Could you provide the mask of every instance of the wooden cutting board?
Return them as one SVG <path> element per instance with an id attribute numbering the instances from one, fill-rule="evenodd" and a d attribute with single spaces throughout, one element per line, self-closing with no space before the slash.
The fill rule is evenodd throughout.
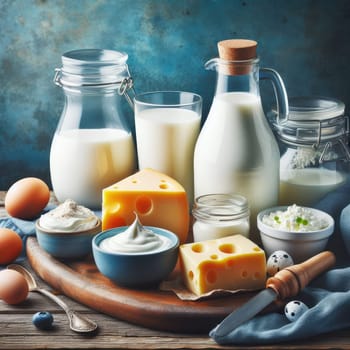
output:
<path id="1" fill-rule="evenodd" d="M 157 289 L 138 290 L 121 287 L 113 283 L 99 272 L 91 256 L 83 260 L 71 262 L 64 262 L 54 258 L 42 249 L 34 237 L 28 237 L 27 242 L 27 256 L 32 267 L 39 276 L 56 290 L 69 297 L 89 307 L 98 311 L 128 322 L 155 329 L 174 332 L 189 333 L 206 333 L 216 325 L 231 312 L 249 300 L 257 292 L 246 292 L 228 296 L 198 301 L 182 301 L 172 292 L 161 291 Z M 276 303 L 270 305 L 264 312 L 280 310 L 281 304 Z"/>

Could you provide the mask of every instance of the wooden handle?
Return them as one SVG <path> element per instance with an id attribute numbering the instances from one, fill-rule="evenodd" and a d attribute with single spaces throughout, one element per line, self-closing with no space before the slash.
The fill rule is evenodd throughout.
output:
<path id="1" fill-rule="evenodd" d="M 266 287 L 274 289 L 280 299 L 283 299 L 295 296 L 313 279 L 323 272 L 327 270 L 335 264 L 335 255 L 329 251 L 325 251 L 309 259 L 302 263 L 288 267 L 278 272 L 272 277 L 267 280 Z"/>

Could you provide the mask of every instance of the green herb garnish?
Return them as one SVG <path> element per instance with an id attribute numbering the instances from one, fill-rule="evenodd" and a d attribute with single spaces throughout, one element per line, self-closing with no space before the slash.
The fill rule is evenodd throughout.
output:
<path id="1" fill-rule="evenodd" d="M 274 216 L 274 220 L 279 224 L 281 224 L 281 222 L 279 216 L 275 215 L 277 216 Z"/>
<path id="2" fill-rule="evenodd" d="M 303 217 L 297 217 L 296 219 L 296 223 L 300 225 L 301 224 L 305 226 L 308 225 L 308 220 L 306 219 L 301 218 Z"/>

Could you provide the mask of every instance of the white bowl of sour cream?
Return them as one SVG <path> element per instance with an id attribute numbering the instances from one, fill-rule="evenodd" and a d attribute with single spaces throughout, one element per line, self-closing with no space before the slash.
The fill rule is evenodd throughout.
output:
<path id="1" fill-rule="evenodd" d="M 63 259 L 78 259 L 92 253 L 92 249 L 91 245 L 92 239 L 97 233 L 101 232 L 101 220 L 89 209 L 76 203 L 72 200 L 68 199 L 50 211 L 42 215 L 36 222 L 36 234 L 39 245 L 48 253 L 55 257 Z"/>
<path id="2" fill-rule="evenodd" d="M 325 249 L 329 239 L 334 230 L 334 219 L 328 214 L 322 211 L 312 208 L 296 206 L 295 204 L 290 206 L 280 206 L 267 209 L 260 212 L 257 217 L 257 224 L 264 249 L 267 255 L 269 255 L 278 250 L 282 250 L 288 252 L 295 263 L 301 262 L 319 253 Z"/>
<path id="3" fill-rule="evenodd" d="M 176 265 L 178 254 L 179 240 L 176 234 L 165 229 L 148 226 L 142 226 L 137 220 L 130 226 L 123 226 L 104 231 L 94 237 L 92 244 L 93 254 L 96 265 L 101 273 L 119 285 L 136 288 L 154 286 L 167 277 L 172 271 Z"/>

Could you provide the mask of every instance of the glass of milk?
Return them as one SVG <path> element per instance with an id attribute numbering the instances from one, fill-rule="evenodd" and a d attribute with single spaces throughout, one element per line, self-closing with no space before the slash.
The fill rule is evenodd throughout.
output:
<path id="1" fill-rule="evenodd" d="M 178 181 L 184 187 L 191 206 L 194 200 L 193 183 L 193 157 L 195 144 L 200 130 L 202 107 L 202 97 L 194 93 L 177 91 L 157 91 L 155 92 L 149 92 L 137 95 L 134 99 L 135 121 L 138 161 L 140 169 L 147 168 L 152 168 L 164 173 Z"/>

